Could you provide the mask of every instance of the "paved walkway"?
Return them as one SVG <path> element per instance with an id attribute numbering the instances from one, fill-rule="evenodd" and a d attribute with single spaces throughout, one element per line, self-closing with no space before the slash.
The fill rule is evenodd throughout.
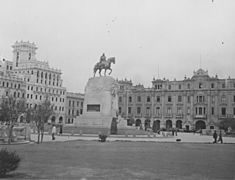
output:
<path id="1" fill-rule="evenodd" d="M 210 143 L 214 142 L 212 136 L 201 135 L 197 134 L 189 133 L 178 133 L 178 136 L 171 137 L 173 136 L 164 137 L 161 135 L 136 135 L 135 137 L 132 135 L 127 136 L 123 135 L 112 135 L 107 138 L 107 141 L 131 141 L 138 142 L 136 141 L 155 142 L 177 142 L 177 139 L 180 139 L 180 142 L 187 143 Z M 60 142 L 71 141 L 80 140 L 93 141 L 97 141 L 98 139 L 98 135 L 89 134 L 79 135 L 76 134 L 72 136 L 68 134 L 64 134 L 61 136 L 56 135 L 56 139 L 53 141 L 51 137 L 51 135 L 45 134 L 44 137 L 44 142 Z M 233 137 L 223 137 L 223 140 L 225 144 L 235 144 L 235 138 Z M 36 141 L 37 141 L 37 134 L 31 134 L 31 140 Z"/>

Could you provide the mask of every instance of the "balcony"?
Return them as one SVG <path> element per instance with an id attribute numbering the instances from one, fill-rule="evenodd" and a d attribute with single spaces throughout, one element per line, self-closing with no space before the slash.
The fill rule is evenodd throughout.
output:
<path id="1" fill-rule="evenodd" d="M 145 114 L 145 116 L 143 117 L 147 118 L 151 118 L 151 114 Z"/>
<path id="2" fill-rule="evenodd" d="M 136 114 L 135 117 L 136 118 L 141 118 L 142 116 L 141 112 L 140 114 Z"/>
<path id="3" fill-rule="evenodd" d="M 161 118 L 162 116 L 162 114 L 156 114 L 155 113 L 154 118 Z"/>
<path id="4" fill-rule="evenodd" d="M 231 114 L 228 114 L 224 115 L 219 115 L 219 119 L 235 119 L 235 115 Z"/>
<path id="5" fill-rule="evenodd" d="M 172 118 L 173 116 L 173 114 L 165 114 L 164 117 L 167 118 Z"/>
<path id="6" fill-rule="evenodd" d="M 174 116 L 178 119 L 182 119 L 183 118 L 183 114 L 181 113 L 182 114 L 177 114 Z"/>
<path id="7" fill-rule="evenodd" d="M 198 119 L 207 119 L 207 115 L 205 114 L 200 114 L 202 115 L 197 114 L 193 116 L 195 117 L 193 118 Z"/>

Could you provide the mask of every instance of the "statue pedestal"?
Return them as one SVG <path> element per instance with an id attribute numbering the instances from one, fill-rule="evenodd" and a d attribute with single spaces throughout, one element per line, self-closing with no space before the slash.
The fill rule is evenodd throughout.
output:
<path id="1" fill-rule="evenodd" d="M 75 122 L 74 122 L 76 126 L 81 127 L 103 128 L 110 129 L 113 116 L 114 117 L 116 117 L 116 113 L 118 110 L 118 99 L 117 95 L 118 85 L 115 79 L 109 76 L 106 76 L 102 77 L 98 77 L 90 78 L 87 83 L 85 90 L 84 106 L 83 111 L 83 115 L 80 116 L 76 118 Z"/>

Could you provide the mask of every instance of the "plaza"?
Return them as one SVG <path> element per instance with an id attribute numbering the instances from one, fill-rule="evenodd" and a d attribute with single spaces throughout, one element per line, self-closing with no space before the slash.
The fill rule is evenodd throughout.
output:
<path id="1" fill-rule="evenodd" d="M 235 180 L 235 73 L 234 68 L 235 50 L 235 1 L 214 0 L 160 1 L 149 0 L 141 1 L 128 0 L 80 1 L 51 0 L 49 1 L 13 0 L 1 2 L 0 21 L 0 164 L 0 178 L 14 179 L 109 180 Z"/>
<path id="2" fill-rule="evenodd" d="M 206 144 L 184 143 L 127 142 L 113 142 L 101 143 L 97 141 L 68 141 L 66 142 L 46 142 L 40 145 L 34 144 L 8 146 L 9 150 L 16 150 L 22 158 L 22 162 L 18 170 L 9 176 L 13 178 L 26 179 L 114 179 L 179 179 L 188 180 L 205 179 L 207 180 L 234 179 L 235 175 L 234 171 L 235 165 L 234 144 Z"/>

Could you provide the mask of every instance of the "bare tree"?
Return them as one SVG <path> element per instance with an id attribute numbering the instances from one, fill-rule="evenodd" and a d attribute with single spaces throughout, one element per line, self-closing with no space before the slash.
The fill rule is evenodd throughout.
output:
<path id="1" fill-rule="evenodd" d="M 25 104 L 26 104 L 24 99 L 18 99 L 12 96 L 3 96 L 2 99 L 0 107 L 1 107 L 0 114 L 0 121 L 1 121 L 7 124 L 8 128 L 8 144 L 10 144 L 13 138 L 12 135 L 13 129 L 17 120 L 19 116 L 26 112 L 26 108 Z"/>
<path id="2" fill-rule="evenodd" d="M 46 97 L 46 99 L 40 104 L 33 108 L 29 108 L 27 111 L 26 120 L 28 121 L 35 122 L 37 130 L 38 136 L 38 141 L 37 143 L 43 142 L 43 138 L 44 134 L 45 124 L 48 120 L 50 116 L 54 114 L 53 107 L 53 106 L 50 101 L 48 97 Z"/>

